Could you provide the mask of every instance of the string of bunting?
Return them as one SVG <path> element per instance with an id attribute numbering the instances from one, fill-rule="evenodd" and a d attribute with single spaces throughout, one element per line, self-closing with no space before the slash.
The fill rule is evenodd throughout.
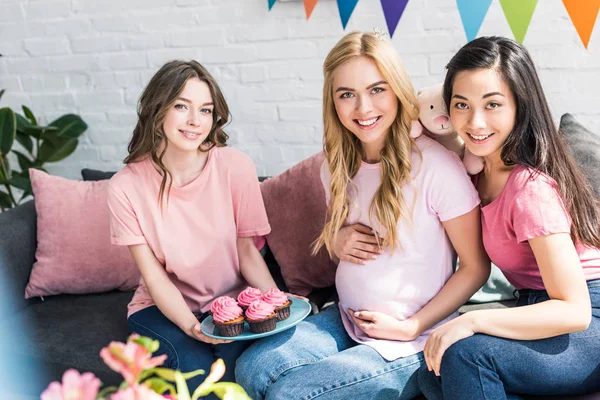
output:
<path id="1" fill-rule="evenodd" d="M 600 7 L 600 0 L 562 0 L 568 14 L 585 48 L 587 49 Z M 498 0 L 513 34 L 516 40 L 522 43 L 524 39 L 537 4 L 539 0 Z M 493 0 L 456 0 L 458 9 L 468 42 L 475 39 Z M 395 31 L 409 0 L 380 0 L 390 37 L 393 37 Z M 336 0 L 342 25 L 345 28 L 359 0 Z M 303 0 L 307 21 L 311 16 L 319 0 Z M 270 11 L 278 0 L 267 0 Z"/>

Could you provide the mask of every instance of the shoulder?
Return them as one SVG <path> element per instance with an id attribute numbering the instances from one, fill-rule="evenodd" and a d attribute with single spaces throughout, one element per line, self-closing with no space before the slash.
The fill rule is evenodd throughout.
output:
<path id="1" fill-rule="evenodd" d="M 125 193 L 128 189 L 139 185 L 141 179 L 143 179 L 143 175 L 144 164 L 149 162 L 147 158 L 139 161 L 127 164 L 125 167 L 112 176 L 109 181 L 108 188 L 109 192 Z"/>
<path id="2" fill-rule="evenodd" d="M 415 140 L 416 145 L 421 154 L 421 166 L 426 171 L 433 171 L 437 173 L 443 172 L 448 173 L 454 173 L 467 174 L 464 165 L 458 156 L 453 152 L 448 150 L 442 145 L 436 141 L 424 135 L 422 135 Z M 416 154 L 416 160 L 419 160 L 419 156 Z"/>
<path id="3" fill-rule="evenodd" d="M 211 150 L 221 166 L 225 165 L 232 170 L 237 170 L 242 171 L 248 168 L 254 168 L 254 163 L 250 156 L 238 150 L 231 147 L 226 146 L 224 147 L 215 147 Z"/>
<path id="4" fill-rule="evenodd" d="M 505 189 L 508 189 L 508 193 L 517 198 L 521 197 L 534 198 L 548 198 L 548 196 L 558 196 L 559 194 L 557 183 L 553 178 L 541 172 L 529 167 L 517 165 L 511 173 Z"/>

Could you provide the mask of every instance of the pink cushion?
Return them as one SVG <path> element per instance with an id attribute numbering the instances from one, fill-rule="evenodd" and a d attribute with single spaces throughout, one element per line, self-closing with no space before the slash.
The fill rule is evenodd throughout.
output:
<path id="1" fill-rule="evenodd" d="M 322 152 L 312 156 L 279 175 L 261 183 L 261 190 L 271 229 L 271 233 L 267 235 L 267 243 L 280 267 L 282 275 L 290 291 L 300 295 L 306 295 L 314 289 L 329 286 L 335 284 L 335 265 L 324 248 L 315 256 L 311 256 L 311 247 L 323 228 L 326 216 L 325 195 L 320 178 L 320 167 L 324 160 L 324 156 Z"/>
<path id="2" fill-rule="evenodd" d="M 36 258 L 25 293 L 26 298 L 59 294 L 78 294 L 100 292 L 116 289 L 127 291 L 132 290 L 138 286 L 140 274 L 127 247 L 110 245 L 109 220 L 109 212 L 106 195 L 108 180 L 100 181 L 72 181 L 59 177 L 51 176 L 40 170 L 30 169 L 30 174 L 37 213 L 37 243 Z"/>

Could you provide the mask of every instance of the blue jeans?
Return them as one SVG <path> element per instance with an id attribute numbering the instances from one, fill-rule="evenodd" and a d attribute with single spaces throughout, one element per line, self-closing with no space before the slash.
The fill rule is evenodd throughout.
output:
<path id="1" fill-rule="evenodd" d="M 235 382 L 234 373 L 235 361 L 251 343 L 247 341 L 236 341 L 226 344 L 213 345 L 201 342 L 189 336 L 164 316 L 156 306 L 151 306 L 132 314 L 128 319 L 128 324 L 130 331 L 160 341 L 160 346 L 155 355 L 167 354 L 167 358 L 164 364 L 165 367 L 179 370 L 183 372 L 188 372 L 198 369 L 204 369 L 207 374 L 197 376 L 187 381 L 191 394 L 204 380 L 208 373 L 213 362 L 220 358 L 225 362 L 226 368 L 225 374 L 221 381 Z"/>
<path id="2" fill-rule="evenodd" d="M 388 362 L 369 346 L 356 343 L 348 336 L 343 325 L 338 307 L 332 306 L 300 323 L 295 327 L 256 342 L 238 359 L 236 366 L 236 374 L 238 381 L 254 400 L 265 399 L 275 400 L 344 399 L 411 399 L 420 394 L 417 381 L 417 371 L 424 361 L 422 352 L 414 355 Z"/>
<path id="3" fill-rule="evenodd" d="M 428 371 L 426 365 L 422 366 L 419 372 L 419 383 L 423 392 L 428 399 L 496 399 L 519 398 L 519 395 L 574 395 L 600 391 L 600 280 L 588 281 L 592 307 L 592 321 L 586 331 L 567 334 L 545 339 L 527 341 L 521 340 L 514 340 L 478 334 L 455 343 L 444 353 L 440 372 L 441 378 Z M 543 290 L 519 290 L 518 306 L 528 305 L 549 300 L 547 292 Z"/>

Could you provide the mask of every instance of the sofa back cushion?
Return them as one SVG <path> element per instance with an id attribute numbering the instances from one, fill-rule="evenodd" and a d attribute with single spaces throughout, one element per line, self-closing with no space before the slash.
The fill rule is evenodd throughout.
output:
<path id="1" fill-rule="evenodd" d="M 315 289 L 331 286 L 335 283 L 335 265 L 324 248 L 315 256 L 311 256 L 311 247 L 323 228 L 326 216 L 326 204 L 325 195 L 320 178 L 320 168 L 325 156 L 321 152 L 306 159 L 281 174 L 261 183 L 261 189 L 266 210 L 271 227 L 271 233 L 267 235 L 267 243 L 280 267 L 282 275 L 289 290 L 300 295 L 306 295 Z"/>
<path id="2" fill-rule="evenodd" d="M 37 214 L 37 243 L 36 258 L 25 293 L 26 298 L 59 294 L 78 294 L 100 292 L 116 289 L 127 291 L 135 289 L 139 283 L 140 273 L 127 248 L 110 244 L 109 221 L 109 213 L 106 195 L 108 181 L 88 182 L 68 180 L 64 178 L 49 175 L 41 170 L 29 169 Z"/>

